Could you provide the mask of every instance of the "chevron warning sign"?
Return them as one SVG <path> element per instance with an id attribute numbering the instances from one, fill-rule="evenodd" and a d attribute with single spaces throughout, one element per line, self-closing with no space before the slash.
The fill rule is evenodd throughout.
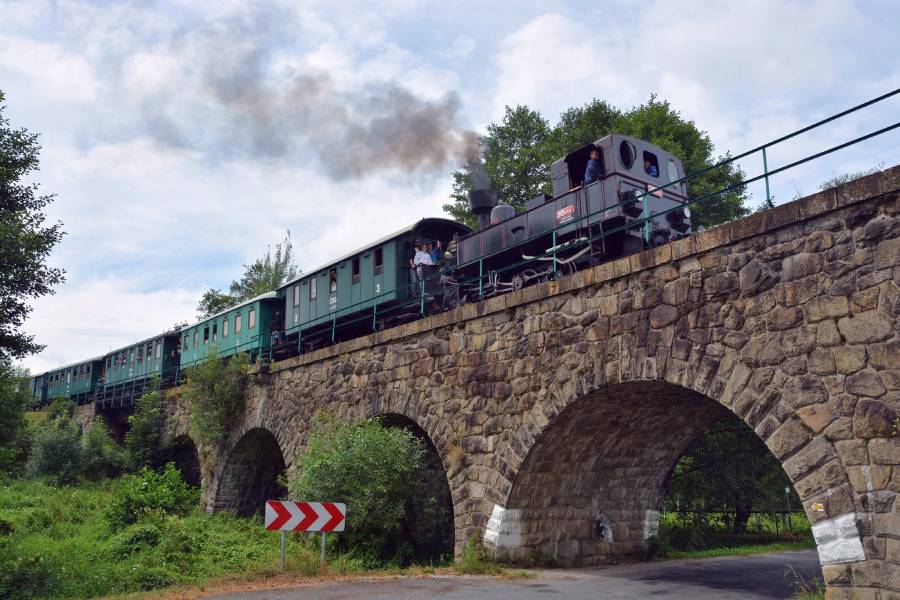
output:
<path id="1" fill-rule="evenodd" d="M 322 502 L 303 502 L 268 500 L 265 506 L 265 526 L 267 530 L 279 531 L 314 532 L 336 532 L 345 530 L 346 505 L 342 503 Z"/>

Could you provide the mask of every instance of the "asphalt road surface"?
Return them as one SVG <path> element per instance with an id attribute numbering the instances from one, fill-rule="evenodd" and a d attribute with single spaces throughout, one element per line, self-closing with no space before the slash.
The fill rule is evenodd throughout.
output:
<path id="1" fill-rule="evenodd" d="M 536 578 L 507 580 L 485 577 L 442 576 L 398 578 L 366 578 L 333 582 L 313 583 L 287 589 L 255 591 L 215 596 L 218 600 L 418 600 L 546 600 L 553 597 L 569 600 L 635 600 L 639 599 L 734 600 L 789 599 L 796 593 L 795 583 L 799 577 L 808 582 L 822 578 L 816 550 L 763 555 L 670 561 L 621 565 L 601 568 L 540 571 Z"/>

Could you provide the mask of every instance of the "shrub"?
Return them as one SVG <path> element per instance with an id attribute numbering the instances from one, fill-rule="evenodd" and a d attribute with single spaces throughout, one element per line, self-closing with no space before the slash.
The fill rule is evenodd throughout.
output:
<path id="1" fill-rule="evenodd" d="M 154 378 L 149 391 L 141 396 L 135 403 L 134 413 L 128 417 L 129 429 L 125 436 L 125 460 L 128 470 L 135 471 L 145 467 L 153 468 L 159 466 L 159 444 L 162 422 L 160 406 L 161 396 L 158 386 L 158 379 Z"/>
<path id="2" fill-rule="evenodd" d="M 28 446 L 27 425 L 25 417 L 25 409 L 29 401 L 27 372 L 22 369 L 11 367 L 0 361 L 0 473 L 19 474 Z"/>
<path id="3" fill-rule="evenodd" d="M 187 514 L 197 505 L 200 491 L 187 485 L 174 465 L 170 463 L 160 472 L 144 468 L 137 474 L 123 478 L 119 487 L 114 493 L 105 515 L 107 521 L 113 530 L 121 529 L 136 522 L 144 515 L 158 513 L 181 515 Z"/>
<path id="4" fill-rule="evenodd" d="M 502 567 L 490 560 L 487 550 L 482 543 L 479 535 L 477 533 L 468 539 L 459 558 L 456 563 L 455 567 L 457 572 L 465 574 L 494 574 L 501 571 Z"/>
<path id="5" fill-rule="evenodd" d="M 82 438 L 82 451 L 80 471 L 87 479 L 99 479 L 105 477 L 112 477 L 121 473 L 124 462 L 123 452 L 113 439 L 106 424 L 101 420 L 97 420 L 87 429 Z"/>
<path id="6" fill-rule="evenodd" d="M 215 347 L 211 345 L 209 355 L 205 361 L 187 371 L 187 379 L 183 396 L 188 400 L 189 424 L 192 436 L 202 445 L 213 446 L 227 433 L 236 415 L 243 410 L 249 370 L 249 356 L 244 352 L 226 359 L 217 357 Z"/>
<path id="7" fill-rule="evenodd" d="M 299 457 L 297 475 L 287 483 L 292 497 L 299 500 L 330 501 L 344 502 L 348 505 L 347 530 L 336 538 L 336 547 L 352 550 L 353 555 L 371 566 L 388 562 L 406 562 L 410 559 L 409 539 L 400 539 L 407 508 L 425 465 L 423 443 L 411 433 L 403 429 L 385 427 L 373 420 L 358 424 L 340 421 L 327 415 L 315 418 L 305 450 Z"/>
<path id="8" fill-rule="evenodd" d="M 48 407 L 47 416 L 48 422 L 62 418 L 67 419 L 72 417 L 74 406 L 73 402 L 67 398 L 60 397 L 52 400 Z"/>
<path id="9" fill-rule="evenodd" d="M 38 477 L 50 477 L 60 484 L 73 482 L 80 472 L 82 451 L 81 442 L 81 431 L 78 425 L 67 417 L 58 417 L 36 431 L 31 450 L 31 454 L 26 467 L 27 475 Z"/>

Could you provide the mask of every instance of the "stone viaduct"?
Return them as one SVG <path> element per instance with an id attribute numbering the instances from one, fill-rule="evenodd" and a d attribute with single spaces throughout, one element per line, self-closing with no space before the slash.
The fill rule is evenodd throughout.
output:
<path id="1" fill-rule="evenodd" d="M 534 552 L 552 556 L 564 564 L 591 564 L 640 551 L 656 529 L 666 479 L 684 450 L 707 425 L 730 411 L 754 428 L 790 477 L 812 522 L 830 598 L 900 598 L 900 345 L 897 323 L 900 312 L 900 166 L 681 240 L 563 278 L 277 363 L 255 377 L 246 410 L 228 438 L 199 458 L 206 507 L 252 513 L 274 489 L 276 473 L 293 467 L 313 413 L 323 409 L 354 420 L 387 414 L 413 425 L 436 448 L 450 489 L 457 549 L 470 535 L 480 535 L 499 553 L 514 557 Z M 187 432 L 182 406 L 177 400 L 167 404 L 167 438 L 180 440 Z"/>

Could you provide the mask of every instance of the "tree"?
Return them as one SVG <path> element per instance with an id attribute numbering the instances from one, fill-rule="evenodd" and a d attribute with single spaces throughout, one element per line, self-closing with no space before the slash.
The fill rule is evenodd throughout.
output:
<path id="1" fill-rule="evenodd" d="M 347 518 L 347 531 L 336 540 L 342 548 L 351 549 L 371 566 L 386 562 L 404 563 L 411 558 L 413 540 L 404 538 L 407 507 L 412 501 L 426 464 L 424 445 L 415 435 L 405 429 L 385 427 L 377 421 L 351 423 L 329 415 L 319 415 L 314 420 L 305 448 L 299 458 L 297 474 L 288 482 L 291 497 L 296 499 L 323 498 L 344 502 L 350 507 Z"/>
<path id="2" fill-rule="evenodd" d="M 129 429 L 125 436 L 125 464 L 130 471 L 136 471 L 145 467 L 153 468 L 159 465 L 159 444 L 162 422 L 162 414 L 160 408 L 161 396 L 157 377 L 151 383 L 149 391 L 143 394 L 135 403 L 135 411 L 128 417 Z"/>
<path id="3" fill-rule="evenodd" d="M 597 98 L 582 106 L 570 108 L 561 113 L 559 122 L 551 128 L 538 112 L 524 106 L 508 107 L 500 124 L 490 124 L 481 142 L 485 168 L 502 200 L 522 210 L 525 201 L 541 192 L 550 193 L 550 164 L 570 152 L 614 132 L 646 139 L 681 159 L 688 175 L 723 159 L 714 157 L 714 147 L 707 133 L 701 130 L 691 121 L 686 120 L 666 102 L 651 96 L 648 102 L 624 112 Z M 749 212 L 744 206 L 746 191 L 740 188 L 710 199 L 692 208 L 695 225 L 710 226 L 743 216 Z M 744 174 L 736 166 L 729 164 L 710 171 L 689 182 L 689 196 L 696 198 L 741 182 Z M 470 166 L 453 172 L 454 180 L 450 203 L 444 205 L 445 210 L 459 221 L 472 225 L 476 222 L 468 210 L 467 195 L 473 184 Z"/>
<path id="4" fill-rule="evenodd" d="M 218 443 L 228 431 L 234 419 L 244 406 L 250 363 L 248 353 L 242 353 L 226 358 L 217 356 L 213 345 L 206 360 L 187 370 L 184 396 L 188 403 L 189 426 L 192 437 L 204 446 L 211 447 Z"/>
<path id="5" fill-rule="evenodd" d="M 38 185 L 34 183 L 23 183 L 21 179 L 38 170 L 40 147 L 37 134 L 33 134 L 24 129 L 13 129 L 4 115 L 4 94 L 0 91 L 0 361 L 23 357 L 40 351 L 43 347 L 34 341 L 34 337 L 19 331 L 31 309 L 26 302 L 30 299 L 53 293 L 53 287 L 64 281 L 63 270 L 45 265 L 48 255 L 64 234 L 61 223 L 46 226 L 44 209 L 53 199 L 52 195 L 38 195 Z"/>
<path id="6" fill-rule="evenodd" d="M 0 473 L 15 473 L 21 464 L 27 451 L 28 444 L 25 411 L 31 400 L 28 385 L 28 372 L 24 369 L 7 365 L 0 362 Z"/>
<path id="7" fill-rule="evenodd" d="M 267 248 L 265 256 L 244 267 L 244 273 L 239 280 L 232 280 L 228 294 L 218 289 L 212 288 L 203 294 L 197 306 L 199 319 L 205 318 L 279 287 L 282 284 L 299 276 L 301 272 L 294 262 L 292 241 L 289 230 L 282 244 L 276 243 L 274 255 L 271 247 Z"/>
<path id="8" fill-rule="evenodd" d="M 722 510 L 734 512 L 733 531 L 740 532 L 745 531 L 751 511 L 755 508 L 778 510 L 784 506 L 784 486 L 790 486 L 790 482 L 779 463 L 754 431 L 737 417 L 732 416 L 713 424 L 692 444 L 679 461 L 669 480 L 667 498 L 668 507 L 683 511 L 705 512 Z M 799 499 L 795 496 L 791 498 L 797 507 Z"/>

